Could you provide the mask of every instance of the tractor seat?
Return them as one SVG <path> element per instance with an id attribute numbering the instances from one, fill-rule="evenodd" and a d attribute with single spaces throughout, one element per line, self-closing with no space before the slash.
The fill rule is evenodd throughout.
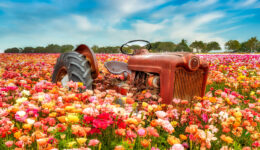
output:
<path id="1" fill-rule="evenodd" d="M 107 68 L 110 73 L 118 75 L 124 73 L 124 72 L 131 73 L 131 72 L 128 68 L 128 64 L 123 62 L 115 61 L 108 61 L 110 62 L 105 62 L 104 64 L 106 68 Z"/>

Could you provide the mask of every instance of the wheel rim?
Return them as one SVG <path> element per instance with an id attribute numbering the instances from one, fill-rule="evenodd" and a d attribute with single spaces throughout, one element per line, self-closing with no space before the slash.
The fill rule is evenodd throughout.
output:
<path id="1" fill-rule="evenodd" d="M 61 82 L 62 86 L 65 87 L 69 81 L 69 77 L 67 71 L 68 70 L 64 67 L 62 67 L 58 72 L 57 78 L 55 79 L 57 79 L 56 82 Z"/>

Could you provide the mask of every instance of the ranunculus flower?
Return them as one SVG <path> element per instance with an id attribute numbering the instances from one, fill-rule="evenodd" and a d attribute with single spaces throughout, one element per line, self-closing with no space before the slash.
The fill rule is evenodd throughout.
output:
<path id="1" fill-rule="evenodd" d="M 8 141 L 4 143 L 6 144 L 5 145 L 9 148 L 13 145 L 14 142 L 12 141 Z"/>
<path id="2" fill-rule="evenodd" d="M 163 111 L 157 111 L 155 112 L 157 117 L 163 119 L 168 115 Z"/>
<path id="3" fill-rule="evenodd" d="M 95 139 L 91 139 L 88 144 L 88 146 L 97 146 L 95 145 L 99 144 L 99 140 Z"/>
<path id="4" fill-rule="evenodd" d="M 172 150 L 184 150 L 184 148 L 182 144 L 175 144 L 169 149 Z"/>
<path id="5" fill-rule="evenodd" d="M 20 122 L 24 122 L 27 118 L 28 115 L 27 115 L 25 111 L 17 111 L 15 115 L 15 119 Z"/>
<path id="6" fill-rule="evenodd" d="M 142 128 L 140 128 L 140 130 L 139 128 L 137 132 L 139 136 L 144 137 L 146 136 L 146 130 Z"/>

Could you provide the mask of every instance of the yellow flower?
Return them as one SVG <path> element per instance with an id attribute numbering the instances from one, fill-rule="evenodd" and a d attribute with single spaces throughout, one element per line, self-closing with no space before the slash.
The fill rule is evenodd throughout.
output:
<path id="1" fill-rule="evenodd" d="M 167 141 L 170 145 L 179 144 L 180 144 L 180 140 L 174 136 L 168 136 Z"/>
<path id="2" fill-rule="evenodd" d="M 20 138 L 22 134 L 21 131 L 18 131 L 14 133 L 14 137 L 17 139 L 19 139 Z"/>
<path id="3" fill-rule="evenodd" d="M 66 106 L 65 109 L 66 110 L 64 111 L 71 112 L 76 108 L 73 106 Z"/>
<path id="4" fill-rule="evenodd" d="M 28 130 L 30 130 L 32 126 L 31 124 L 23 124 L 23 129 Z"/>
<path id="5" fill-rule="evenodd" d="M 82 82 L 78 82 L 78 86 L 81 87 L 83 86 L 83 83 Z"/>
<path id="6" fill-rule="evenodd" d="M 136 119 L 132 118 L 129 118 L 125 121 L 129 124 L 133 124 L 137 125 L 138 123 Z"/>
<path id="7" fill-rule="evenodd" d="M 56 112 L 53 112 L 49 114 L 49 117 L 51 117 L 55 118 L 57 114 Z"/>
<path id="8" fill-rule="evenodd" d="M 144 108 L 148 106 L 149 105 L 145 102 L 143 102 L 142 104 L 142 108 L 143 106 Z"/>
<path id="9" fill-rule="evenodd" d="M 242 117 L 242 113 L 239 111 L 238 111 L 234 113 L 234 116 L 237 118 L 241 118 Z"/>
<path id="10" fill-rule="evenodd" d="M 79 120 L 78 116 L 70 114 L 66 117 L 66 121 L 70 123 L 75 123 L 79 122 Z"/>
<path id="11" fill-rule="evenodd" d="M 55 103 L 53 102 L 48 102 L 50 103 L 46 103 L 42 105 L 42 108 L 51 110 L 55 107 Z"/>
<path id="12" fill-rule="evenodd" d="M 76 139 L 79 144 L 82 145 L 85 143 L 86 143 L 87 139 L 88 138 L 78 138 Z"/>
<path id="13" fill-rule="evenodd" d="M 76 141 L 73 141 L 68 143 L 68 147 L 71 148 L 76 144 Z"/>
<path id="14" fill-rule="evenodd" d="M 252 90 L 250 93 L 250 96 L 254 96 L 255 94 L 254 90 L 253 92 Z"/>
<path id="15" fill-rule="evenodd" d="M 178 122 L 174 121 L 172 121 L 171 124 L 174 128 L 175 127 L 178 125 Z"/>
<path id="16" fill-rule="evenodd" d="M 150 104 L 148 107 L 148 112 L 152 112 L 153 110 L 153 108 Z"/>

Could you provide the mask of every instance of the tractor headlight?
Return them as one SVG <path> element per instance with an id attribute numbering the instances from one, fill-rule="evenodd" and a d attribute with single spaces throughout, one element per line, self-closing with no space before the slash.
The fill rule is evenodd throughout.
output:
<path id="1" fill-rule="evenodd" d="M 188 66 L 190 70 L 194 70 L 198 69 L 198 68 L 200 64 L 200 62 L 199 57 L 195 56 L 192 56 L 189 61 L 188 64 Z"/>

